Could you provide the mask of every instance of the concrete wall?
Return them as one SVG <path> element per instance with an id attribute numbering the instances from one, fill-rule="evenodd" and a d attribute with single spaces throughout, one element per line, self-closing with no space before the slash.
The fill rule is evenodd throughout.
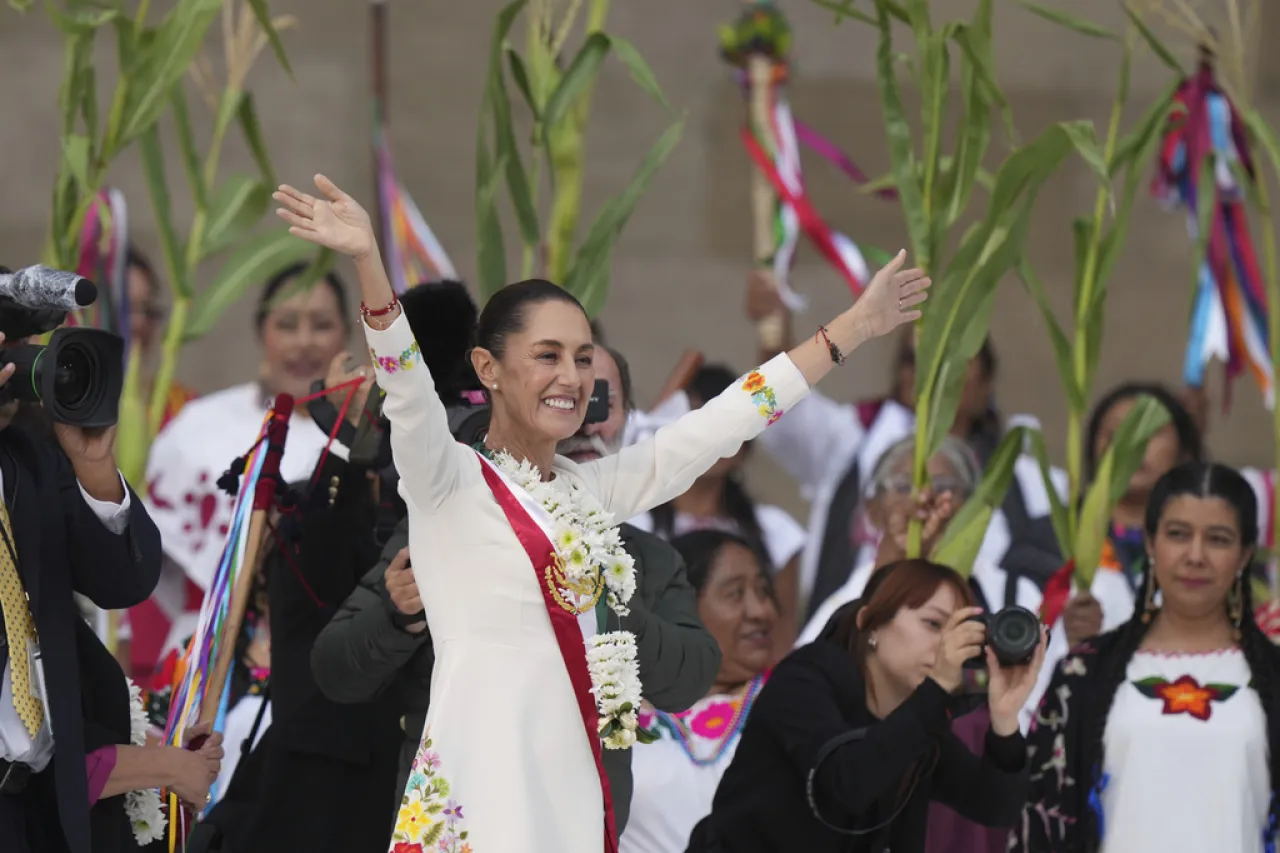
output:
<path id="1" fill-rule="evenodd" d="M 656 391 L 679 351 L 692 344 L 742 370 L 754 357 L 751 329 L 738 320 L 749 245 L 748 166 L 735 134 L 742 106 L 715 51 L 715 27 L 733 14 L 736 4 L 652 0 L 614 3 L 611 28 L 634 42 L 651 63 L 672 102 L 690 115 L 686 136 L 640 206 L 615 256 L 614 293 L 602 319 L 611 337 L 632 359 L 642 401 Z M 496 0 L 402 0 L 391 4 L 391 83 L 394 144 L 401 174 L 464 276 L 474 270 L 473 159 L 475 124 Z M 356 0 L 280 0 L 272 8 L 297 15 L 302 25 L 284 36 L 297 80 L 291 82 L 266 54 L 250 78 L 280 177 L 299 184 L 321 169 L 367 203 L 371 200 L 367 7 Z M 56 153 L 56 95 L 61 76 L 61 38 L 42 12 L 22 16 L 0 10 L 0 189 L 0 259 L 13 266 L 34 262 L 43 236 Z M 1186 321 L 1190 250 L 1181 217 L 1162 212 L 1145 195 L 1137 203 L 1131 237 L 1111 283 L 1099 388 L 1133 377 L 1178 381 Z M 1082 118 L 1105 122 L 1119 60 L 1115 45 L 1070 34 L 1003 2 L 997 9 L 997 69 L 1024 139 L 1056 120 Z M 829 14 L 804 1 L 785 3 L 795 29 L 794 111 L 844 146 L 869 173 L 882 173 L 888 164 L 874 73 L 875 33 L 855 23 L 833 28 Z M 993 325 L 1001 362 L 999 390 L 1003 410 L 1039 414 L 1053 448 L 1062 441 L 1065 406 L 1039 316 L 1014 280 L 1001 293 Z M 616 64 L 608 64 L 596 96 L 586 192 L 588 215 L 623 183 L 663 126 L 663 117 Z M 1069 220 L 1092 207 L 1094 184 L 1084 168 L 1072 162 L 1044 190 L 1031 231 L 1031 254 L 1057 305 L 1067 308 L 1072 272 Z M 907 241 L 895 206 L 859 195 L 827 165 L 811 160 L 808 173 L 814 198 L 831 223 L 858 239 L 893 250 Z M 179 377 L 207 391 L 255 374 L 249 302 L 230 311 L 213 336 L 185 350 Z M 1272 455 L 1268 418 L 1253 387 L 1241 381 L 1230 417 L 1215 414 L 1211 445 L 1220 458 L 1233 463 L 1267 463 Z M 807 330 L 847 305 L 847 290 L 807 247 L 794 279 L 814 304 L 797 328 Z M 886 386 L 890 346 L 871 345 L 824 388 L 842 399 L 878 392 Z M 136 153 L 128 152 L 115 167 L 111 182 L 129 192 L 138 241 L 149 250 L 157 246 Z M 1144 54 L 1133 71 L 1134 114 L 1169 84 L 1163 67 Z M 1272 57 L 1256 70 L 1264 111 L 1280 119 L 1280 61 Z M 1074 0 L 1072 11 L 1116 28 L 1124 26 L 1120 5 L 1110 0 Z M 764 494 L 795 507 L 793 492 L 763 463 L 757 463 L 756 482 Z M 252 163 L 237 139 L 226 150 L 223 171 L 252 171 Z M 972 2 L 933 2 L 938 20 L 967 14 Z M 109 78 L 112 46 L 104 36 L 99 58 Z M 1280 27 L 1280 9 L 1267 9 L 1263 29 Z M 201 114 L 196 133 L 207 139 L 210 117 Z"/>

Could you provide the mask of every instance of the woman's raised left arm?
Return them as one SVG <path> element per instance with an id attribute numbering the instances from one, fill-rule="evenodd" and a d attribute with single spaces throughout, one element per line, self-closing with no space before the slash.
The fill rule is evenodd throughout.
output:
<path id="1" fill-rule="evenodd" d="M 921 317 L 916 307 L 925 300 L 930 282 L 919 269 L 903 270 L 905 251 L 880 270 L 856 303 L 800 345 L 751 371 L 714 399 L 659 430 L 652 436 L 613 455 L 578 467 L 588 487 L 617 518 L 631 518 L 683 493 L 720 458 L 728 457 L 778 419 L 861 344 Z"/>

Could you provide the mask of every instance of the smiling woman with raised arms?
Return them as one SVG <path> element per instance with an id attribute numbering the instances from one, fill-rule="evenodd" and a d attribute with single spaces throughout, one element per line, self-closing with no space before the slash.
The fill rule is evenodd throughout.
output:
<path id="1" fill-rule="evenodd" d="M 749 373 L 717 398 L 616 455 L 581 465 L 555 455 L 556 443 L 575 433 L 583 421 L 594 382 L 592 333 L 584 310 L 570 294 L 547 281 L 529 280 L 507 286 L 490 299 L 479 320 L 471 360 L 492 401 L 492 421 L 486 440 L 471 449 L 452 440 L 444 410 L 381 263 L 369 217 L 359 204 L 321 175 L 315 178 L 320 198 L 283 185 L 275 196 L 293 234 L 354 258 L 361 285 L 366 332 L 392 428 L 392 448 L 410 518 L 410 552 L 432 556 L 413 565 L 437 651 L 430 710 L 394 832 L 393 847 L 411 851 L 609 853 L 617 850 L 610 791 L 601 766 L 601 748 L 627 748 L 644 735 L 636 722 L 641 693 L 631 633 L 597 631 L 606 606 L 624 617 L 634 584 L 631 562 L 621 547 L 615 524 L 682 494 L 700 474 L 764 430 L 860 344 L 918 318 L 930 281 L 918 270 L 904 270 L 905 252 L 878 273 L 858 302 L 797 347 Z"/>

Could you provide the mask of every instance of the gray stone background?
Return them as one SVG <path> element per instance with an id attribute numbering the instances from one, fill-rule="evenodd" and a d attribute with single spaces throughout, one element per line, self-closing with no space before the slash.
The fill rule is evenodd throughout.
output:
<path id="1" fill-rule="evenodd" d="M 738 0 L 617 0 L 608 28 L 634 42 L 651 64 L 672 103 L 690 115 L 685 136 L 632 219 L 615 256 L 612 297 L 602 316 L 608 335 L 632 360 L 641 403 L 649 401 L 683 349 L 692 345 L 742 371 L 753 359 L 754 339 L 740 308 L 750 249 L 748 162 L 736 137 L 743 105 L 716 53 L 716 27 L 736 14 Z M 473 199 L 475 127 L 496 0 L 396 0 L 390 4 L 391 115 L 399 173 L 464 276 L 474 270 Z M 283 35 L 297 80 L 291 81 L 265 52 L 250 78 L 276 168 L 282 179 L 301 184 L 322 170 L 368 205 L 372 201 L 368 7 L 357 0 L 277 0 L 272 11 L 296 15 L 301 25 Z M 23 18 L 4 7 L 0 13 L 0 260 L 13 267 L 35 262 L 43 239 L 57 152 L 56 96 L 62 75 L 62 38 L 39 8 Z M 1145 193 L 1136 204 L 1131 235 L 1112 281 L 1097 391 L 1131 377 L 1178 382 L 1186 330 L 1191 251 L 1182 216 L 1162 212 Z M 1068 33 L 1006 2 L 996 3 L 996 69 L 1024 140 L 1058 119 L 1092 119 L 1104 129 L 1120 59 L 1117 46 Z M 833 27 L 830 14 L 802 0 L 783 4 L 795 31 L 793 112 L 838 142 L 873 176 L 889 167 L 874 72 L 875 33 L 856 22 Z M 1066 412 L 1047 339 L 1035 308 L 1012 278 L 1003 284 L 992 326 L 1000 358 L 999 397 L 1003 411 L 1036 413 L 1059 457 Z M 617 63 L 609 62 L 599 82 L 590 129 L 585 215 L 622 186 L 666 120 Z M 1072 277 L 1071 217 L 1092 209 L 1095 185 L 1085 168 L 1074 161 L 1056 175 L 1041 196 L 1031 231 L 1030 253 L 1057 306 L 1067 311 Z M 858 240 L 892 250 L 907 243 L 896 206 L 858 194 L 835 170 L 812 158 L 805 163 L 812 196 L 829 222 Z M 230 310 L 211 336 L 184 349 L 178 377 L 205 392 L 256 375 L 250 299 Z M 1230 415 L 1214 411 L 1211 446 L 1220 459 L 1234 463 L 1271 463 L 1270 422 L 1255 387 L 1239 381 Z M 801 334 L 848 305 L 848 292 L 838 277 L 805 246 L 793 282 L 813 299 L 811 311 L 796 321 Z M 851 400 L 886 388 L 891 347 L 872 344 L 823 387 L 833 396 Z M 119 159 L 110 181 L 127 192 L 137 242 L 153 253 L 158 246 L 136 150 Z M 1170 83 L 1165 69 L 1148 54 L 1135 61 L 1130 115 L 1135 116 Z M 1252 70 L 1258 100 L 1270 120 L 1280 119 L 1280 57 L 1273 52 Z M 793 490 L 764 459 L 753 462 L 753 480 L 760 495 L 801 511 Z M 1060 6 L 1119 30 L 1125 20 L 1118 0 L 1077 0 Z M 223 156 L 222 173 L 254 170 L 240 139 L 232 139 Z M 934 0 L 935 21 L 969 14 L 973 0 Z M 113 42 L 105 33 L 99 45 L 100 86 L 109 84 Z M 1280 5 L 1267 0 L 1261 44 L 1280 31 Z M 195 98 L 198 138 L 207 139 L 211 120 Z M 183 226 L 190 212 L 181 189 L 174 200 Z M 1191 45 L 1181 37 L 1173 42 L 1190 67 Z M 215 24 L 210 53 L 221 66 Z M 1215 401 L 1222 384 L 1213 372 Z"/>

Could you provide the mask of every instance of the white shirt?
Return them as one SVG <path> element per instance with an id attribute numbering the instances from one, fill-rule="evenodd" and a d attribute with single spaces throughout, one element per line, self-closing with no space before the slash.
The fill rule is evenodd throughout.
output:
<path id="1" fill-rule="evenodd" d="M 1100 798 L 1103 814 L 1102 853 L 1164 853 L 1168 851 L 1214 851 L 1218 853 L 1257 853 L 1262 849 L 1271 796 L 1265 713 L 1257 694 L 1249 685 L 1252 673 L 1240 649 L 1200 654 L 1173 654 L 1139 651 L 1130 662 L 1125 681 L 1117 689 L 1105 728 L 1105 774 Z"/>
<path id="2" fill-rule="evenodd" d="M 26 657 L 26 650 L 10 648 L 0 687 L 0 757 L 7 761 L 24 763 L 39 773 L 49 764 L 54 752 L 54 742 L 47 711 L 47 696 L 44 720 L 34 739 L 30 737 L 14 706 L 11 665 L 15 655 Z M 100 501 L 92 497 L 80 486 L 81 495 L 86 503 L 109 531 L 117 535 L 123 533 L 127 525 L 131 502 L 129 492 L 126 486 L 124 500 L 119 504 Z M 3 479 L 0 474 L 0 495 L 2 495 Z M 125 485 L 123 475 L 120 482 Z"/>
<path id="3" fill-rule="evenodd" d="M 755 518 L 761 532 L 761 537 L 774 571 L 782 571 L 802 550 L 806 542 L 806 531 L 784 510 L 774 505 L 755 505 Z M 672 536 L 680 536 L 695 530 L 710 528 L 741 535 L 742 531 L 732 519 L 704 519 L 684 513 L 677 513 L 674 519 Z M 628 520 L 632 526 L 650 533 L 654 532 L 654 520 L 650 512 Z"/>

